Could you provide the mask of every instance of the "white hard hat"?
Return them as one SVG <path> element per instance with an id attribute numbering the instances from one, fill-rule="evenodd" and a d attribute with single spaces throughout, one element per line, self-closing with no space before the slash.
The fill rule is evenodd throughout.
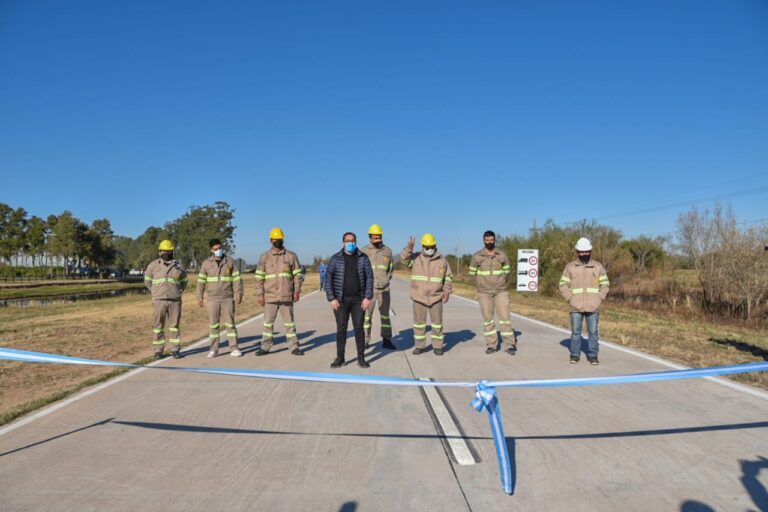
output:
<path id="1" fill-rule="evenodd" d="M 575 246 L 576 251 L 582 251 L 580 252 L 591 251 L 592 249 L 592 245 L 589 239 L 582 237 L 577 242 Z"/>

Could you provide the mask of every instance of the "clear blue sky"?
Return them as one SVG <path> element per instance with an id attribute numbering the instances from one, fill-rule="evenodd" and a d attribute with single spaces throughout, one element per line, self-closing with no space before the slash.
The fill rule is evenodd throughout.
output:
<path id="1" fill-rule="evenodd" d="M 560 223 L 586 218 L 611 224 L 630 236 L 671 232 L 684 205 L 628 215 L 615 215 L 724 195 L 742 221 L 768 218 L 768 2 L 755 0 L 615 2 L 466 1 L 338 2 L 49 1 L 1 0 L 0 11 L 0 200 L 42 216 L 68 209 L 87 222 L 106 216 L 117 233 L 133 236 L 183 214 L 190 205 L 226 200 L 237 210 L 237 254 L 251 261 L 265 248 L 268 229 L 278 225 L 286 231 L 287 244 L 304 259 L 336 250 L 345 229 L 363 234 L 372 221 L 383 224 L 387 243 L 399 250 L 410 235 L 433 231 L 445 252 L 461 239 L 466 253 L 479 247 L 485 228 L 505 234 L 525 233 L 532 222 L 551 218 Z"/>

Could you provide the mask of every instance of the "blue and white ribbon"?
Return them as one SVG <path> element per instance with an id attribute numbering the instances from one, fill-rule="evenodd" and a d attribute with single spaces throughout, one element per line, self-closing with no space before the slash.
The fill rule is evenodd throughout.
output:
<path id="1" fill-rule="evenodd" d="M 178 371 L 269 379 L 300 381 L 405 386 L 470 387 L 476 388 L 472 406 L 478 411 L 486 410 L 493 435 L 504 491 L 512 494 L 512 471 L 496 391 L 499 387 L 565 387 L 622 384 L 711 377 L 768 370 L 767 362 L 693 369 L 674 370 L 624 375 L 586 378 L 478 381 L 431 381 L 393 377 L 276 370 L 151 366 L 144 367 L 161 370 Z M 80 358 L 5 348 L 0 348 L 0 360 L 42 363 L 93 365 L 140 369 L 141 365 Z"/>
<path id="2" fill-rule="evenodd" d="M 489 421 L 494 441 L 497 458 L 499 466 L 501 479 L 504 492 L 511 495 L 513 491 L 512 473 L 510 460 L 500 412 L 496 390 L 493 386 L 489 386 L 485 380 L 477 384 L 475 394 L 471 405 L 480 413 L 484 408 L 488 414 Z"/>

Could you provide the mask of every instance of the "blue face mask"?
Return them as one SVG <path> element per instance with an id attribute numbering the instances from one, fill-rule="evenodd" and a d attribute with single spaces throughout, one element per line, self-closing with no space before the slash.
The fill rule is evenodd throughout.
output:
<path id="1" fill-rule="evenodd" d="M 217 257 L 223 257 L 224 253 L 223 249 L 219 249 L 215 251 L 214 252 L 214 256 Z"/>
<path id="2" fill-rule="evenodd" d="M 355 252 L 356 248 L 356 243 L 354 242 L 346 242 L 345 244 L 345 248 L 346 252 L 351 253 Z"/>

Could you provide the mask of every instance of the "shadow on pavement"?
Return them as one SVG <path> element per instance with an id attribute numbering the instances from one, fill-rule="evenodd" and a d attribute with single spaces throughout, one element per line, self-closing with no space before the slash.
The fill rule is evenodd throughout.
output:
<path id="1" fill-rule="evenodd" d="M 763 484 L 759 481 L 759 473 L 763 470 L 768 470 L 768 459 L 762 456 L 758 456 L 756 460 L 752 461 L 748 460 L 739 460 L 742 471 L 741 481 L 747 491 L 755 504 L 761 512 L 768 511 L 768 492 Z"/>

